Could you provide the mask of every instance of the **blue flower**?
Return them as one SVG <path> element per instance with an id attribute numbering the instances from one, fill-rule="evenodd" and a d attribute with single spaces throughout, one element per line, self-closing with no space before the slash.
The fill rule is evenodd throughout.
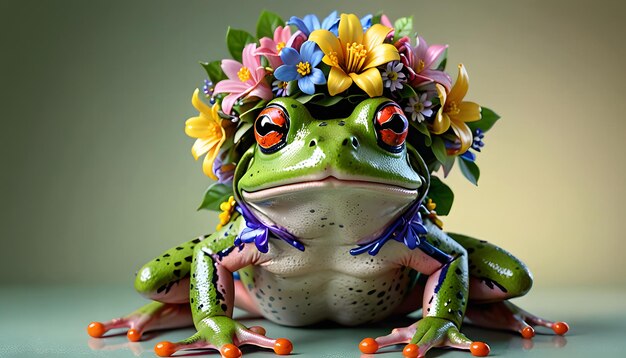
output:
<path id="1" fill-rule="evenodd" d="M 299 17 L 292 16 L 287 23 L 289 25 L 294 25 L 308 38 L 309 34 L 315 30 L 322 29 L 328 30 L 337 36 L 338 34 L 338 27 L 339 17 L 336 10 L 334 11 L 324 19 L 321 24 L 319 20 L 316 15 L 311 14 L 305 15 L 303 19 L 297 18 Z"/>
<path id="2" fill-rule="evenodd" d="M 471 148 L 478 152 L 481 152 L 481 148 L 484 147 L 484 143 L 482 140 L 484 137 L 484 132 L 480 129 L 479 128 L 475 131 Z"/>
<path id="3" fill-rule="evenodd" d="M 277 68 L 274 75 L 277 79 L 286 82 L 297 80 L 298 86 L 302 92 L 311 95 L 315 93 L 315 85 L 321 85 L 326 83 L 326 79 L 322 71 L 316 67 L 321 61 L 324 54 L 317 46 L 317 44 L 311 41 L 307 41 L 303 43 L 299 53 L 295 49 L 288 47 L 282 49 L 280 56 L 284 64 Z"/>

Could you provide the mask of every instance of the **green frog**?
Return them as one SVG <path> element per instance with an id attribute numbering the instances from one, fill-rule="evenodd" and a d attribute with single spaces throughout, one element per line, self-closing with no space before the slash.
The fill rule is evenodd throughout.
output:
<path id="1" fill-rule="evenodd" d="M 153 301 L 129 315 L 103 323 L 93 322 L 88 327 L 89 334 L 98 338 L 113 328 L 127 328 L 128 339 L 137 342 L 145 331 L 194 325 L 198 333 L 180 342 L 159 342 L 154 349 L 159 356 L 169 356 L 183 349 L 211 348 L 219 350 L 224 357 L 241 357 L 240 345 L 249 344 L 271 349 L 280 355 L 292 352 L 292 343 L 286 338 L 270 339 L 262 327 L 247 327 L 232 319 L 233 309 L 237 307 L 282 325 L 303 326 L 329 320 L 349 326 L 366 324 L 422 309 L 424 317 L 408 327 L 400 327 L 383 336 L 363 339 L 358 347 L 364 353 L 374 353 L 387 345 L 406 344 L 402 354 L 408 357 L 423 357 L 432 347 L 447 347 L 468 350 L 478 357 L 489 354 L 488 344 L 472 341 L 459 331 L 464 321 L 480 326 L 516 331 L 526 338 L 534 336 L 533 326 L 545 326 L 562 335 L 567 331 L 566 323 L 547 321 L 522 310 L 508 301 L 528 292 L 532 284 L 532 275 L 521 261 L 504 250 L 485 241 L 442 231 L 440 219 L 421 203 L 428 199 L 429 171 L 419 154 L 406 140 L 409 124 L 400 106 L 387 97 L 375 97 L 343 110 L 316 110 L 288 97 L 274 99 L 265 106 L 253 124 L 255 143 L 244 153 L 236 167 L 233 181 L 234 197 L 222 205 L 228 215 L 223 226 L 212 234 L 196 238 L 168 250 L 138 270 L 135 282 L 136 291 Z"/>

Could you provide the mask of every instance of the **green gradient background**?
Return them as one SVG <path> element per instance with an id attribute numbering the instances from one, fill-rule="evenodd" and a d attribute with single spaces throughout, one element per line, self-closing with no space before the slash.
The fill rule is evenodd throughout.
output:
<path id="1" fill-rule="evenodd" d="M 194 211 L 209 181 L 189 153 L 193 140 L 183 135 L 184 120 L 196 113 L 190 103 L 191 94 L 205 76 L 197 61 L 224 58 L 227 54 L 224 38 L 227 25 L 253 31 L 258 13 L 265 7 L 286 17 L 314 12 L 323 16 L 333 9 L 363 14 L 384 9 L 391 18 L 415 14 L 415 29 L 431 43 L 450 43 L 450 68 L 462 61 L 469 71 L 471 84 L 468 98 L 495 109 L 504 119 L 485 137 L 486 147 L 478 162 L 483 171 L 479 189 L 466 182 L 456 170 L 448 180 L 458 196 L 451 217 L 445 218 L 446 228 L 489 240 L 515 253 L 532 268 L 538 286 L 603 285 L 626 284 L 625 238 L 619 223 L 623 219 L 626 127 L 624 12 L 626 6 L 618 1 L 514 1 L 361 1 L 357 2 L 235 1 L 195 1 L 0 1 L 0 105 L 0 191 L 0 237 L 2 244 L 0 283 L 106 283 L 131 282 L 135 269 L 163 250 L 214 228 L 217 215 Z"/>

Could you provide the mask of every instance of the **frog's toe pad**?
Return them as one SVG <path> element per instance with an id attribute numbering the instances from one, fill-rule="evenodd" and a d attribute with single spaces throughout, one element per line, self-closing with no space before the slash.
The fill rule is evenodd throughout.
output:
<path id="1" fill-rule="evenodd" d="M 529 326 L 525 326 L 520 332 L 523 338 L 528 339 L 532 339 L 535 335 L 535 331 L 533 327 Z"/>
<path id="2" fill-rule="evenodd" d="M 415 358 L 419 357 L 419 349 L 418 345 L 414 344 L 407 344 L 404 348 L 402 353 L 404 357 L 409 358 Z"/>
<path id="3" fill-rule="evenodd" d="M 473 356 L 482 357 L 488 356 L 490 352 L 490 347 L 486 343 L 480 342 L 473 342 L 470 346 L 470 351 Z"/>
<path id="4" fill-rule="evenodd" d="M 132 342 L 136 342 L 140 341 L 142 336 L 142 332 L 140 330 L 136 329 L 132 328 L 134 329 L 129 329 L 127 332 L 127 336 L 128 340 Z"/>
<path id="5" fill-rule="evenodd" d="M 555 322 L 552 326 L 553 331 L 558 335 L 562 335 L 566 334 L 569 330 L 569 325 L 565 322 Z"/>
<path id="6" fill-rule="evenodd" d="M 220 350 L 222 357 L 227 358 L 239 358 L 243 355 L 241 351 L 238 347 L 233 344 L 225 344 Z"/>
<path id="7" fill-rule="evenodd" d="M 379 346 L 375 339 L 371 338 L 366 338 L 361 341 L 359 345 L 359 349 L 362 353 L 367 354 L 373 354 L 377 352 L 379 348 Z"/>
<path id="8" fill-rule="evenodd" d="M 168 357 L 175 353 L 177 351 L 176 346 L 174 343 L 168 341 L 164 341 L 156 344 L 154 348 L 156 354 L 160 357 Z"/>
<path id="9" fill-rule="evenodd" d="M 289 355 L 293 349 L 293 346 L 290 340 L 283 338 L 279 338 L 275 341 L 273 349 L 274 351 L 277 355 Z"/>
<path id="10" fill-rule="evenodd" d="M 99 322 L 91 322 L 88 326 L 87 328 L 87 332 L 91 337 L 98 338 L 102 337 L 106 331 L 104 324 L 103 324 Z"/>

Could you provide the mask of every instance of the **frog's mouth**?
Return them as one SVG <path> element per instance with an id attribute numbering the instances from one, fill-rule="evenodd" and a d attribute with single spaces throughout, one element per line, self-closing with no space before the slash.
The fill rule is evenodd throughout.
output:
<path id="1" fill-rule="evenodd" d="M 248 205 L 258 219 L 267 225 L 278 225 L 297 237 L 304 240 L 325 237 L 332 237 L 348 245 L 370 239 L 380 234 L 389 223 L 393 222 L 418 196 L 418 190 L 405 188 L 389 184 L 363 180 L 339 179 L 332 175 L 321 179 L 297 182 L 250 192 L 242 191 L 242 198 Z"/>

